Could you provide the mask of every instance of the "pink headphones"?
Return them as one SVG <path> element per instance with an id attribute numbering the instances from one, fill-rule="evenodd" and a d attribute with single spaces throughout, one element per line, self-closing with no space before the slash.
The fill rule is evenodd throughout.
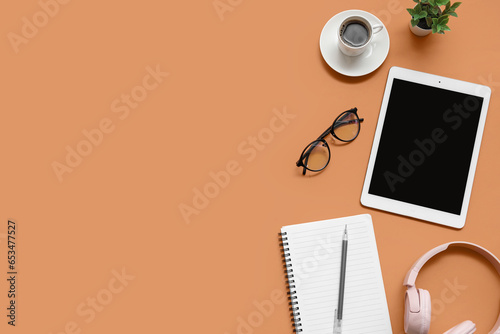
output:
<path id="1" fill-rule="evenodd" d="M 423 265 L 430 259 L 437 254 L 445 250 L 450 246 L 459 246 L 473 250 L 483 256 L 492 263 L 500 275 L 500 260 L 487 250 L 475 244 L 466 242 L 451 242 L 436 247 L 425 254 L 417 260 L 405 277 L 404 284 L 407 288 L 405 296 L 405 310 L 404 325 L 405 333 L 410 334 L 427 334 L 430 328 L 431 312 L 431 299 L 428 290 L 418 289 L 414 286 L 418 274 Z M 463 322 L 443 334 L 473 334 L 476 330 L 476 325 L 472 322 L 468 320 Z M 500 334 L 500 315 L 493 328 L 488 334 Z"/>

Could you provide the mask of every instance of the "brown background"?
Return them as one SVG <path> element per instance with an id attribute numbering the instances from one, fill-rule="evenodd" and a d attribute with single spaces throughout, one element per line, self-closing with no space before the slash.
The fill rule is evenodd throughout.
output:
<path id="1" fill-rule="evenodd" d="M 372 214 L 394 334 L 403 333 L 403 278 L 412 263 L 428 249 L 451 240 L 465 240 L 478 243 L 500 255 L 498 207 L 500 180 L 498 93 L 500 89 L 500 42 L 498 38 L 500 3 L 485 0 L 465 1 L 450 22 L 451 33 L 418 38 L 409 31 L 407 7 L 413 6 L 412 0 L 321 2 L 243 0 L 167 1 L 72 1 L 52 7 L 52 16 L 45 21 L 39 1 L 1 3 L 2 59 L 0 63 L 2 99 L 0 151 L 2 155 L 0 252 L 2 278 L 7 273 L 6 244 L 7 219 L 14 219 L 18 227 L 17 327 L 7 326 L 7 281 L 0 280 L 1 331 L 5 333 L 220 333 L 289 333 L 292 329 L 287 305 L 275 297 L 272 308 L 266 301 L 286 291 L 277 236 L 280 226 L 365 213 Z M 393 65 L 487 85 L 493 89 L 466 225 L 461 231 L 362 207 L 359 200 L 388 70 Z M 461 320 L 470 319 L 478 323 L 478 333 L 486 333 L 499 314 L 500 280 L 491 266 L 471 252 L 451 251 L 426 266 L 416 284 L 430 290 L 435 310 L 431 333 L 440 333 Z M 318 50 L 321 29 L 334 14 L 349 9 L 362 9 L 379 16 L 389 31 L 392 46 L 384 64 L 372 74 L 359 78 L 342 77 L 329 68 Z M 294 164 L 301 150 L 342 111 L 354 105 L 365 120 L 359 139 L 347 146 L 332 146 L 333 160 L 323 174 L 304 178 Z M 96 129 L 107 118 L 113 127 L 82 161 L 59 181 L 53 167 L 54 161 L 66 165 L 67 146 L 74 149 L 86 139 L 82 131 Z M 181 215 L 180 206 L 193 206 L 194 193 L 213 181 L 209 173 L 222 171 L 233 160 L 239 165 L 226 187 L 187 220 Z M 138 93 L 148 70 L 157 68 L 170 74 L 127 115 L 114 112 L 111 105 L 124 94 Z M 249 148 L 251 138 L 268 128 L 276 110 L 285 110 L 295 117 L 253 156 L 240 150 Z M 90 297 L 106 302 L 91 321 L 77 311 Z M 39 19 L 38 29 L 15 48 L 9 39 L 23 34 L 24 18 L 32 22 Z M 123 271 L 131 277 L 120 293 L 110 292 L 109 283 L 118 288 L 113 272 Z M 213 3 L 227 6 L 220 16 Z M 463 290 L 446 287 L 456 280 Z M 269 306 L 264 315 L 255 304 Z"/>

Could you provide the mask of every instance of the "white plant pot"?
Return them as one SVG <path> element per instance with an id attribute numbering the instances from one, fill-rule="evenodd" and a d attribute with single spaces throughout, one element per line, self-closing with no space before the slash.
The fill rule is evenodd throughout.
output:
<path id="1" fill-rule="evenodd" d="M 415 35 L 423 37 L 424 36 L 426 36 L 432 33 L 432 29 L 423 29 L 417 26 L 412 26 L 411 21 L 409 24 L 410 29 Z"/>

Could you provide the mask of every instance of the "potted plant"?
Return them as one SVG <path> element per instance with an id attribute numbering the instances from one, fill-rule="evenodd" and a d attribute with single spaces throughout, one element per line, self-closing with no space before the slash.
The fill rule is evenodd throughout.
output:
<path id="1" fill-rule="evenodd" d="M 417 3 L 414 8 L 408 8 L 407 10 L 412 17 L 410 24 L 410 30 L 418 36 L 425 36 L 431 33 L 444 34 L 445 31 L 449 31 L 450 29 L 447 24 L 450 16 L 458 17 L 455 10 L 460 6 L 461 2 L 456 2 L 452 4 L 450 0 L 412 0 Z"/>

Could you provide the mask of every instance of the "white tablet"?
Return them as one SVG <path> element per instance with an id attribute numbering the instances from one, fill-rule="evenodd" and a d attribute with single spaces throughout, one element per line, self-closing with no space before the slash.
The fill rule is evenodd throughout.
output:
<path id="1" fill-rule="evenodd" d="M 366 206 L 420 219 L 460 229 L 464 226 L 491 93 L 491 88 L 484 86 L 392 66 L 389 73 L 361 197 L 361 203 Z"/>

